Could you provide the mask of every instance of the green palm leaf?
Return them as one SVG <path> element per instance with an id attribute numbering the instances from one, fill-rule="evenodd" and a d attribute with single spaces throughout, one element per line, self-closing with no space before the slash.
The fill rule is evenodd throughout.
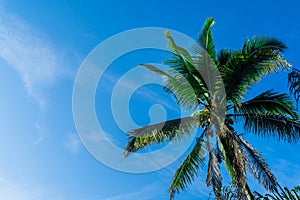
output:
<path id="1" fill-rule="evenodd" d="M 203 100 L 209 101 L 209 89 L 206 84 L 206 82 L 203 77 L 193 57 L 189 53 L 188 51 L 181 47 L 176 44 L 168 31 L 166 31 L 165 35 L 169 42 L 169 46 L 172 51 L 172 58 L 163 62 L 167 65 L 173 70 L 167 71 L 174 76 L 172 78 L 168 77 L 165 88 L 167 92 L 171 92 L 172 90 L 176 90 L 175 94 L 181 96 L 179 99 L 183 99 L 186 101 L 178 101 L 179 104 L 189 109 L 195 109 L 200 103 L 204 104 Z M 185 84 L 185 92 L 181 92 L 175 88 L 184 82 Z M 185 97 L 186 92 L 190 97 Z M 195 97 L 190 98 L 192 94 Z M 188 93 L 186 90 L 189 90 Z M 190 104 L 186 103 L 189 102 Z M 194 94 L 191 93 L 194 92 Z"/>
<path id="2" fill-rule="evenodd" d="M 171 120 L 161 123 L 146 126 L 136 129 L 129 131 L 130 139 L 127 145 L 126 145 L 123 157 L 126 157 L 131 154 L 146 146 L 148 146 L 154 143 L 160 144 L 166 141 L 176 140 L 180 140 L 188 134 L 192 132 L 195 128 L 199 127 L 203 127 L 207 121 L 210 114 L 206 111 L 200 111 L 188 117 Z"/>
<path id="3" fill-rule="evenodd" d="M 190 110 L 198 107 L 200 103 L 206 105 L 208 100 L 209 94 L 207 87 L 203 80 L 194 74 L 198 73 L 195 68 L 190 62 L 184 61 L 184 59 L 176 55 L 175 54 L 173 60 L 169 60 L 164 63 L 170 66 L 173 70 L 168 71 L 173 74 L 172 78 L 168 77 L 166 80 L 165 86 L 164 88 L 166 92 L 173 94 L 175 98 L 178 102 L 178 104 Z"/>
<path id="4" fill-rule="evenodd" d="M 290 119 L 283 115 L 278 114 L 265 113 L 261 114 L 231 114 L 227 116 L 233 116 L 237 118 L 237 119 L 242 118 L 244 121 L 244 127 L 246 131 L 251 132 L 260 136 L 272 138 L 276 138 L 280 141 L 286 141 L 290 143 L 293 143 L 299 141 L 300 135 L 300 122 L 296 121 L 297 120 Z"/>
<path id="5" fill-rule="evenodd" d="M 286 94 L 280 94 L 276 92 L 273 91 L 275 90 L 269 90 L 261 94 L 250 100 L 243 103 L 242 102 L 241 108 L 237 111 L 235 112 L 239 112 L 245 114 L 265 113 L 286 115 L 287 116 L 293 119 L 298 119 L 299 116 L 298 116 L 296 108 L 295 109 L 294 104 L 291 100 L 290 97 Z"/>
<path id="6" fill-rule="evenodd" d="M 285 48 L 283 43 L 273 38 L 267 37 L 255 37 L 249 40 L 247 39 L 242 50 L 238 51 L 223 51 L 222 61 L 222 65 L 218 66 L 221 74 L 224 81 L 227 97 L 235 106 L 235 107 L 239 107 L 240 102 L 245 94 L 253 84 L 261 80 L 265 76 L 271 73 L 281 70 L 289 69 L 290 65 L 280 54 Z"/>
<path id="7" fill-rule="evenodd" d="M 178 194 L 180 190 L 184 190 L 187 186 L 188 184 L 192 182 L 197 175 L 197 173 L 199 169 L 203 164 L 205 159 L 204 155 L 203 142 L 205 141 L 200 138 L 198 138 L 195 145 L 192 150 L 180 166 L 176 171 L 173 177 L 169 190 L 170 196 L 170 200 L 172 200 L 177 192 Z"/>
<path id="8" fill-rule="evenodd" d="M 214 19 L 212 18 L 207 18 L 201 32 L 199 36 L 199 40 L 200 46 L 206 50 L 213 61 L 216 62 L 216 56 L 215 45 L 214 43 L 212 34 L 211 29 L 215 23 Z"/>
<path id="9" fill-rule="evenodd" d="M 196 77 L 189 77 L 189 73 L 185 66 L 187 64 L 179 62 L 183 60 L 181 57 L 177 57 L 172 63 L 169 67 L 172 67 L 178 70 L 178 72 L 169 68 L 168 73 L 150 64 L 140 64 L 149 70 L 154 72 L 164 77 L 164 90 L 169 93 L 173 95 L 179 105 L 181 105 L 189 110 L 194 109 L 200 104 L 206 105 L 205 101 L 208 97 L 208 93 L 201 81 Z M 177 69 L 179 65 L 184 66 L 181 68 L 185 69 L 185 73 L 184 70 Z M 176 66 L 173 66 L 176 62 Z"/>

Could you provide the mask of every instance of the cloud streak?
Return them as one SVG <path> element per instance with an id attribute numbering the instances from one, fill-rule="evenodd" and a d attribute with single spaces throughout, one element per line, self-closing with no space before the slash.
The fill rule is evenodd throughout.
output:
<path id="1" fill-rule="evenodd" d="M 68 135 L 67 136 L 67 140 L 66 138 L 65 146 L 71 153 L 76 154 L 79 152 L 82 147 L 82 143 L 81 143 L 80 139 L 77 134 L 70 134 Z"/>
<path id="2" fill-rule="evenodd" d="M 31 181 L 27 182 L 22 181 L 18 180 L 13 180 L 9 179 L 6 177 L 0 176 L 0 195 L 1 199 L 14 200 L 42 200 L 40 199 L 47 200 L 59 200 L 68 199 L 61 196 L 61 189 L 56 186 L 43 185 L 43 184 Z"/>
<path id="3" fill-rule="evenodd" d="M 299 181 L 298 177 L 300 177 L 300 165 L 296 164 L 284 159 L 279 159 L 276 164 L 275 164 L 272 166 L 274 174 L 276 175 L 277 179 L 281 185 L 285 186 L 292 187 L 299 185 Z M 284 169 L 286 170 L 281 170 Z"/>
<path id="4" fill-rule="evenodd" d="M 0 56 L 3 60 L 17 71 L 20 75 L 24 83 L 25 88 L 29 96 L 36 100 L 41 108 L 45 107 L 46 102 L 42 95 L 40 90 L 45 86 L 52 84 L 59 73 L 59 55 L 54 50 L 53 46 L 47 41 L 46 37 L 23 20 L 12 14 L 0 7 Z"/>
<path id="5" fill-rule="evenodd" d="M 106 198 L 102 199 L 105 200 L 126 200 L 141 199 L 148 200 L 153 199 L 157 199 L 153 197 L 157 197 L 162 194 L 159 192 L 161 187 L 161 184 L 157 182 L 150 185 L 148 185 L 143 188 L 138 190 L 138 191 L 122 194 Z"/>

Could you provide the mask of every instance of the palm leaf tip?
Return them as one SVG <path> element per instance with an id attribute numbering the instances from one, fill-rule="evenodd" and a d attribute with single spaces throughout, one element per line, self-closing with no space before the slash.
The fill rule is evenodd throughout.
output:
<path id="1" fill-rule="evenodd" d="M 212 32 L 211 34 L 211 29 L 215 23 L 214 19 L 210 17 L 211 18 L 207 18 L 201 32 L 199 36 L 199 42 L 201 47 L 205 49 L 213 60 L 214 61 L 216 62 L 216 56 L 215 45 L 213 39 Z"/>
<path id="2" fill-rule="evenodd" d="M 170 77 L 170 75 L 165 72 L 157 67 L 153 66 L 155 65 L 147 64 L 140 64 L 140 66 L 145 67 L 145 68 L 158 74 L 166 77 Z"/>

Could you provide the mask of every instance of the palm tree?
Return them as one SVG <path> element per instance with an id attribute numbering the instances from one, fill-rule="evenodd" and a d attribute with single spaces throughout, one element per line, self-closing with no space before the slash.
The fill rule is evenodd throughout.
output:
<path id="1" fill-rule="evenodd" d="M 173 56 L 164 63 L 168 66 L 168 70 L 163 70 L 151 65 L 145 64 L 144 67 L 164 77 L 166 92 L 173 94 L 179 105 L 194 112 L 191 116 L 171 120 L 143 127 L 130 131 L 129 141 L 124 152 L 125 157 L 145 147 L 155 143 L 160 144 L 182 138 L 198 128 L 197 136 L 192 149 L 177 170 L 174 175 L 169 188 L 170 199 L 173 199 L 175 194 L 186 188 L 196 177 L 199 169 L 204 165 L 206 157 L 208 157 L 208 168 L 206 182 L 207 186 L 211 186 L 216 198 L 221 200 L 222 186 L 222 178 L 219 165 L 223 162 L 231 178 L 231 183 L 242 199 L 253 199 L 247 180 L 246 172 L 249 171 L 269 192 L 278 193 L 277 182 L 266 161 L 260 152 L 254 148 L 233 128 L 237 122 L 243 123 L 245 131 L 264 137 L 271 137 L 291 143 L 298 141 L 300 134 L 300 125 L 296 109 L 292 101 L 287 94 L 280 94 L 272 90 L 268 90 L 250 100 L 244 101 L 244 96 L 251 87 L 267 75 L 278 71 L 290 69 L 290 65 L 281 54 L 286 48 L 285 44 L 278 40 L 270 37 L 255 37 L 246 40 L 241 50 L 222 49 L 216 54 L 211 29 L 214 24 L 213 18 L 208 18 L 205 23 L 199 36 L 198 42 L 201 47 L 194 48 L 195 53 L 191 55 L 188 51 L 176 44 L 169 33 L 165 33 Z M 226 94 L 226 98 L 222 91 L 222 86 Z M 192 90 L 187 89 L 192 86 Z M 215 142 L 212 141 L 215 136 Z"/>

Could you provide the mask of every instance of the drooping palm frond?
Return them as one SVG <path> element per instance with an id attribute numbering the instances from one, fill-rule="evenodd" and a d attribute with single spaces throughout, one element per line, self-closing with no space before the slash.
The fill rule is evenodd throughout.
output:
<path id="1" fill-rule="evenodd" d="M 130 139 L 128 143 L 125 148 L 123 156 L 126 157 L 131 154 L 146 146 L 148 146 L 154 143 L 161 144 L 162 142 L 169 141 L 176 139 L 176 140 L 180 140 L 188 134 L 192 132 L 195 128 L 199 127 L 203 127 L 207 121 L 210 114 L 206 111 L 202 111 L 188 117 L 171 120 L 164 122 L 143 127 L 129 131 Z"/>
<path id="2" fill-rule="evenodd" d="M 273 90 L 268 90 L 257 96 L 252 99 L 241 104 L 241 105 L 240 109 L 236 110 L 235 113 L 251 114 L 262 113 L 267 113 L 281 115 L 285 115 L 293 119 L 298 119 L 298 114 L 293 102 L 287 94 L 280 94 L 276 92 Z"/>
<path id="3" fill-rule="evenodd" d="M 219 199 L 221 198 L 222 180 L 222 178 L 220 170 L 220 164 L 218 158 L 214 149 L 212 149 L 209 153 L 208 171 L 207 174 L 206 182 L 207 186 L 212 186 L 212 188 L 214 192 L 216 198 Z"/>
<path id="4" fill-rule="evenodd" d="M 171 120 L 164 122 L 143 127 L 129 131 L 130 136 L 130 140 L 125 148 L 124 157 L 126 157 L 131 154 L 146 146 L 148 146 L 154 143 L 160 144 L 165 141 L 169 141 L 175 138 L 182 137 L 184 134 L 191 133 L 197 125 L 197 121 L 192 117 L 187 117 Z"/>
<path id="5" fill-rule="evenodd" d="M 232 116 L 237 119 L 243 119 L 244 123 L 244 127 L 246 131 L 256 134 L 263 137 L 276 138 L 280 141 L 286 141 L 292 143 L 299 141 L 300 137 L 300 122 L 289 118 L 283 115 L 278 114 L 264 113 L 258 113 L 254 114 L 230 114 L 227 116 Z"/>
<path id="6" fill-rule="evenodd" d="M 228 170 L 230 176 L 232 181 L 232 184 L 235 188 L 235 190 L 241 199 L 245 199 L 247 195 L 248 200 L 249 199 L 253 199 L 253 197 L 246 180 L 246 168 L 247 160 L 241 147 L 237 140 L 237 135 L 234 129 L 230 125 L 226 125 L 225 127 L 224 125 L 224 133 L 221 134 L 220 137 L 222 153 L 224 154 L 225 165 Z"/>
<path id="7" fill-rule="evenodd" d="M 170 200 L 174 198 L 175 194 L 180 192 L 180 191 L 186 189 L 187 185 L 191 183 L 197 175 L 199 169 L 204 163 L 205 158 L 204 153 L 205 151 L 203 147 L 204 140 L 200 138 L 198 138 L 192 150 L 188 155 L 180 166 L 176 171 L 171 182 L 170 189 L 169 187 Z"/>
<path id="8" fill-rule="evenodd" d="M 268 165 L 266 161 L 260 152 L 252 147 L 249 143 L 240 136 L 236 138 L 242 148 L 245 155 L 246 155 L 248 168 L 250 171 L 259 182 L 260 183 L 262 183 L 265 188 L 269 191 L 273 192 L 277 192 L 277 186 L 278 184 L 274 175 L 270 170 Z"/>
<path id="9" fill-rule="evenodd" d="M 296 99 L 297 103 L 299 102 L 300 94 L 300 71 L 297 69 L 293 68 L 292 73 L 291 71 L 288 75 L 288 81 L 290 92 L 294 97 Z"/>
<path id="10" fill-rule="evenodd" d="M 239 105 L 244 96 L 244 95 L 253 84 L 259 81 L 268 74 L 281 70 L 289 69 L 290 65 L 280 54 L 285 48 L 284 44 L 278 40 L 268 37 L 255 37 L 249 40 L 247 39 L 242 50 L 236 51 L 223 51 L 222 63 L 224 63 L 222 66 L 218 65 L 221 74 L 223 78 L 226 90 L 227 98 L 229 100 L 236 106 L 234 107 L 239 107 Z"/>
<path id="11" fill-rule="evenodd" d="M 226 141 L 226 143 L 228 142 L 227 139 L 223 138 L 224 139 L 220 141 L 222 142 L 220 146 L 221 146 L 221 151 L 223 156 L 224 164 L 227 170 L 227 171 L 229 174 L 233 184 L 234 180 L 235 182 L 236 176 L 234 168 L 233 170 L 232 162 L 232 158 L 231 153 L 227 152 L 226 152 L 225 148 L 228 151 L 228 148 L 223 146 Z"/>

